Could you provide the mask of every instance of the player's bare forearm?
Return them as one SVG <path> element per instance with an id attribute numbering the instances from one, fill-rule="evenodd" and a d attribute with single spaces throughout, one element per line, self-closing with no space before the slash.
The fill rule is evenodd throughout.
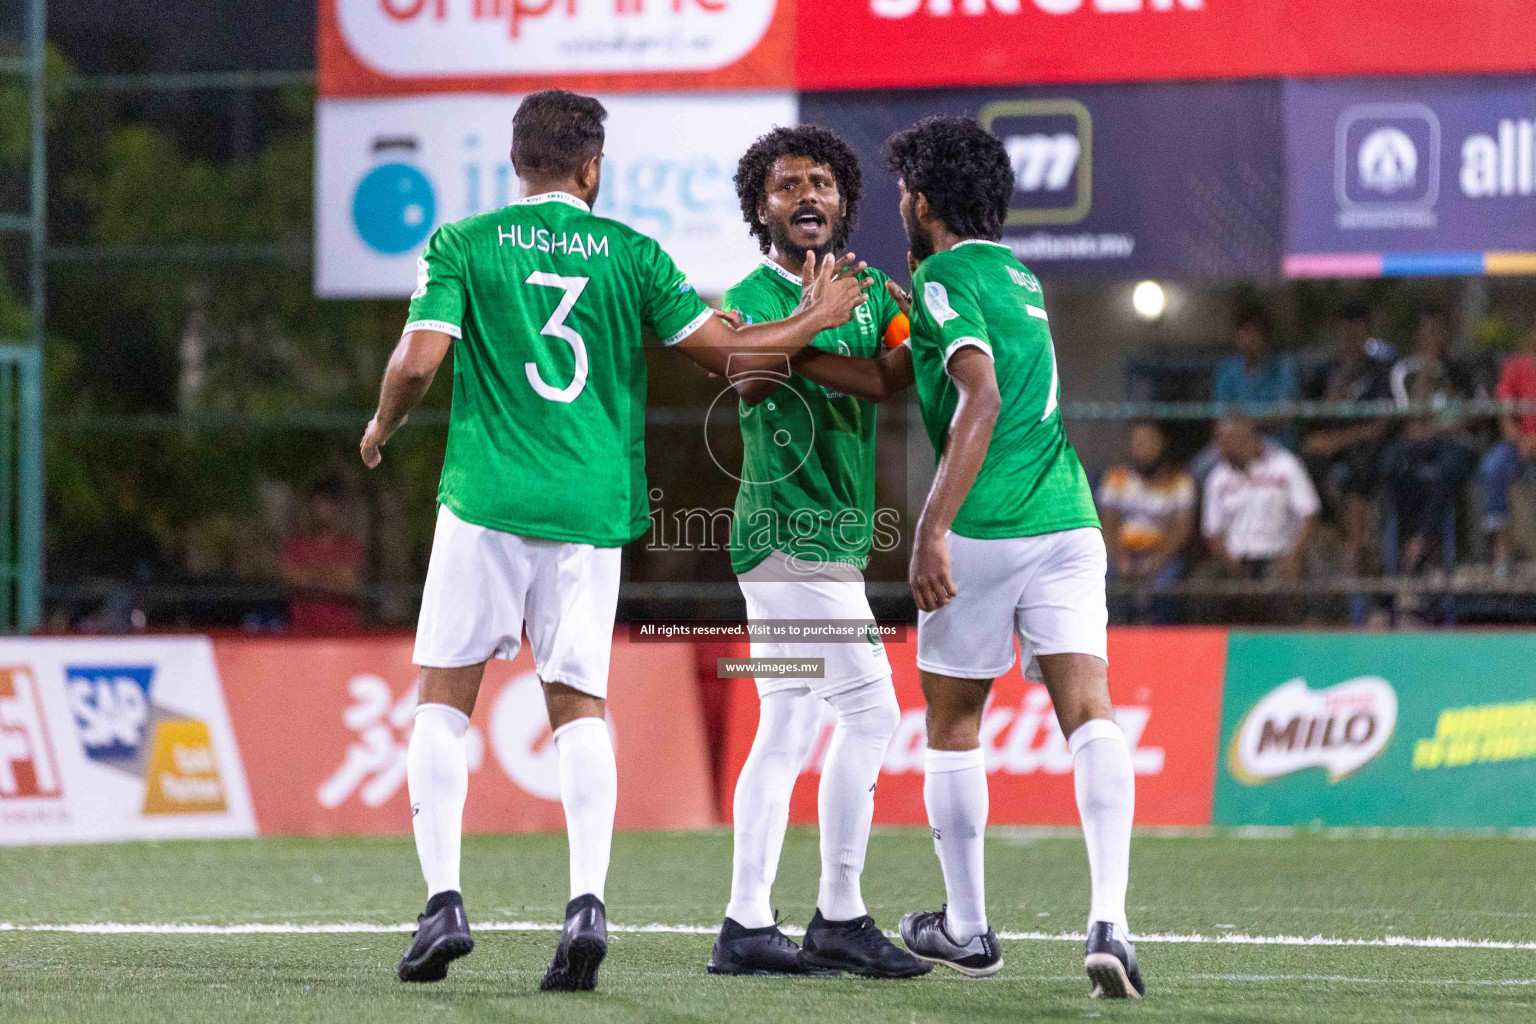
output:
<path id="1" fill-rule="evenodd" d="M 866 265 L 854 262 L 851 253 L 837 260 L 829 254 L 817 264 L 814 254 L 808 254 L 802 274 L 802 302 L 790 316 L 780 320 L 736 328 L 719 317 L 712 317 L 675 347 L 709 371 L 725 375 L 732 372 L 731 359 L 732 355 L 792 356 L 803 348 L 821 331 L 836 328 L 848 322 L 857 308 L 865 302 L 871 282 L 857 277 Z"/>
<path id="2" fill-rule="evenodd" d="M 991 358 L 975 347 L 964 347 L 951 356 L 947 367 L 960 395 L 949 429 L 946 445 L 917 526 L 909 578 L 916 603 L 923 611 L 932 611 L 948 603 L 958 591 L 951 577 L 946 535 L 977 478 L 986 456 L 1001 404 Z"/>
<path id="3" fill-rule="evenodd" d="M 377 466 L 381 458 L 380 449 L 403 424 L 430 388 L 438 368 L 446 355 L 452 340 L 445 332 L 418 329 L 404 335 L 392 354 L 382 382 L 378 409 L 366 429 L 360 448 L 364 463 L 370 468 Z"/>
<path id="4" fill-rule="evenodd" d="M 949 360 L 949 372 L 957 387 L 958 403 L 950 425 L 944 452 L 918 524 L 919 531 L 941 536 L 948 530 L 979 475 L 999 413 L 1001 402 L 991 359 L 979 349 L 968 346 L 957 351 Z"/>
<path id="5" fill-rule="evenodd" d="M 915 379 L 909 347 L 904 345 L 886 351 L 874 359 L 847 356 L 808 348 L 802 351 L 794 361 L 794 369 L 806 378 L 831 389 L 875 403 L 882 402 L 912 385 Z"/>

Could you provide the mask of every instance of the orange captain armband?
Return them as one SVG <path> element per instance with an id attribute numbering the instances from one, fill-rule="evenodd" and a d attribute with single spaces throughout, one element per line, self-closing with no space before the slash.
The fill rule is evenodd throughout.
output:
<path id="1" fill-rule="evenodd" d="M 888 325 L 882 340 L 885 347 L 892 349 L 898 347 L 908 340 L 910 336 L 910 322 L 906 314 L 898 312 Z"/>

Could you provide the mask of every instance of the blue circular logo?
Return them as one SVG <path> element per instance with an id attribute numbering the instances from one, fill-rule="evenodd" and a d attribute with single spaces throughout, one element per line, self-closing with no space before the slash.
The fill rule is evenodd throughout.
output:
<path id="1" fill-rule="evenodd" d="M 427 238 L 435 221 L 435 198 L 431 184 L 423 172 L 407 163 L 388 163 L 373 169 L 358 184 L 352 206 L 354 223 L 360 235 L 367 244 L 381 253 L 396 254 L 411 250 Z"/>

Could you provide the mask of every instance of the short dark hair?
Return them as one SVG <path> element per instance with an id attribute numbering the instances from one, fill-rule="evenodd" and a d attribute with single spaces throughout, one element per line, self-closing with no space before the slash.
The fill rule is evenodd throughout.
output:
<path id="1" fill-rule="evenodd" d="M 887 143 L 887 168 L 899 175 L 909 193 L 925 195 L 935 216 L 955 235 L 999 241 L 1014 188 L 1014 171 L 1004 145 L 971 118 L 931 116 L 892 136 Z"/>
<path id="2" fill-rule="evenodd" d="M 594 98 L 559 89 L 549 89 L 531 94 L 523 100 L 513 118 L 512 160 L 519 174 L 531 173 L 549 177 L 571 177 L 590 159 L 601 154 L 605 138 L 603 123 L 607 116 L 606 108 Z"/>
<path id="3" fill-rule="evenodd" d="M 785 157 L 807 158 L 830 168 L 845 206 L 841 227 L 831 243 L 834 250 L 843 250 L 854 223 L 862 191 L 862 175 L 857 156 L 851 147 L 834 133 L 821 126 L 808 124 L 795 127 L 779 127 L 759 137 L 741 157 L 733 180 L 743 215 L 763 254 L 772 248 L 768 228 L 758 221 L 757 212 L 765 200 L 766 179 L 776 160 Z"/>

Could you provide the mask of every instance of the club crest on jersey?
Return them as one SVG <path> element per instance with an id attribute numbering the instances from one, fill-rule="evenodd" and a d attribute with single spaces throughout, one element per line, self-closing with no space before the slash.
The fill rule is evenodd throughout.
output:
<path id="1" fill-rule="evenodd" d="M 941 328 L 948 321 L 959 318 L 959 314 L 950 307 L 946 288 L 938 282 L 927 282 L 924 286 L 924 302 L 930 314 Z"/>

